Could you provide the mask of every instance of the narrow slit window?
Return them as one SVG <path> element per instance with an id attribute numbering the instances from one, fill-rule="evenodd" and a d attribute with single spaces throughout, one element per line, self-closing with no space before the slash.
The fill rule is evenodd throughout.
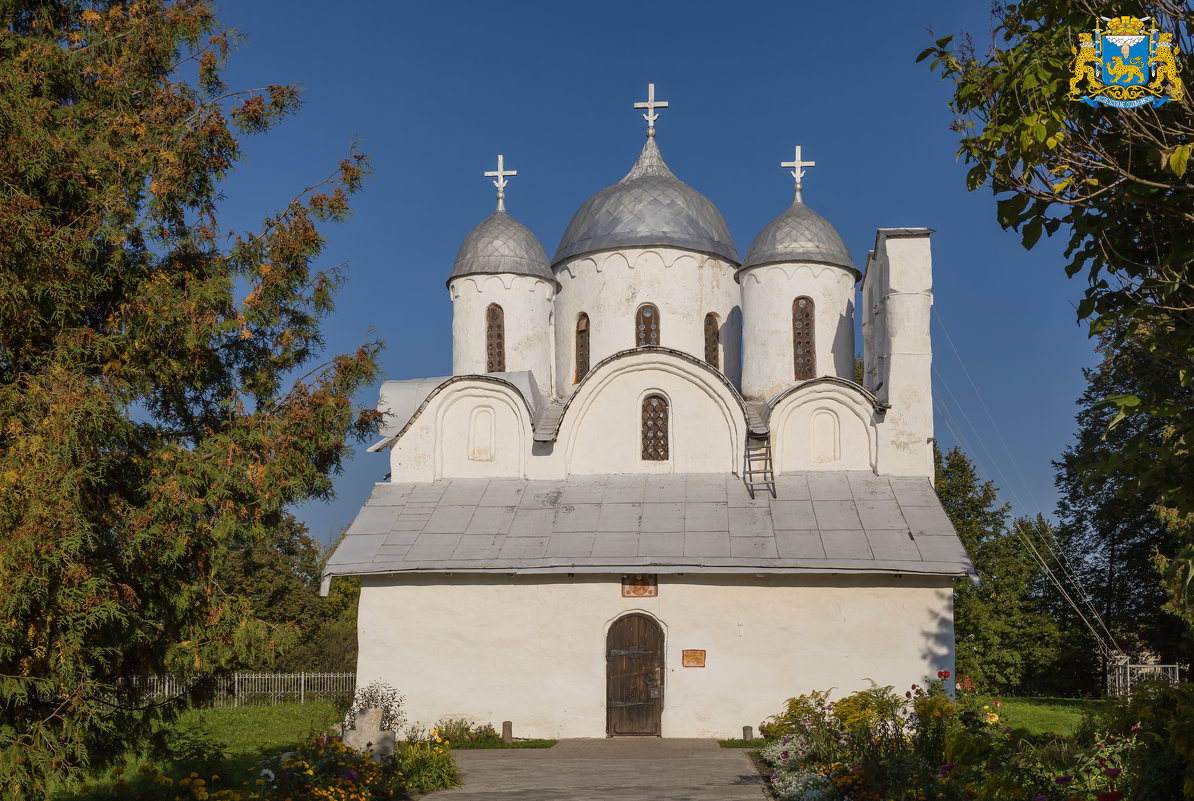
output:
<path id="1" fill-rule="evenodd" d="M 502 307 L 496 304 L 490 304 L 487 309 L 486 314 L 487 373 L 505 372 L 504 335 L 504 313 Z"/>
<path id="2" fill-rule="evenodd" d="M 574 383 L 578 382 L 588 373 L 590 366 L 590 323 L 587 314 L 582 312 L 579 316 L 576 327 L 575 344 L 575 362 L 576 366 Z"/>
<path id="3" fill-rule="evenodd" d="M 815 358 L 814 305 L 810 297 L 802 296 L 794 300 L 793 309 L 794 376 L 796 380 L 812 379 L 816 376 Z"/>
<path id="4" fill-rule="evenodd" d="M 704 322 L 704 334 L 705 356 L 706 362 L 713 367 L 719 369 L 719 327 L 717 315 L 713 313 L 706 314 Z"/>
<path id="5" fill-rule="evenodd" d="M 667 399 L 658 394 L 650 394 L 643 400 L 642 411 L 642 460 L 665 461 L 669 458 L 668 439 L 669 412 Z"/>
<path id="6" fill-rule="evenodd" d="M 636 347 L 660 345 L 660 319 L 657 307 L 652 304 L 646 304 L 639 308 L 636 314 Z"/>

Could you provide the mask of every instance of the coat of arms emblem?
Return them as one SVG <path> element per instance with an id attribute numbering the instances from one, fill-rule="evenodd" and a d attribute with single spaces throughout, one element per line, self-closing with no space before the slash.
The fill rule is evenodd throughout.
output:
<path id="1" fill-rule="evenodd" d="M 1079 33 L 1079 47 L 1070 49 L 1075 56 L 1072 68 L 1069 97 L 1092 106 L 1102 104 L 1120 108 L 1133 108 L 1145 105 L 1159 106 L 1182 97 L 1183 87 L 1178 74 L 1181 64 L 1175 59 L 1177 49 L 1171 33 L 1144 27 L 1149 18 L 1139 19 L 1129 15 L 1112 18 L 1100 18 L 1107 24 L 1104 31 L 1097 22 L 1093 33 Z M 1085 94 L 1079 89 L 1085 81 Z"/>

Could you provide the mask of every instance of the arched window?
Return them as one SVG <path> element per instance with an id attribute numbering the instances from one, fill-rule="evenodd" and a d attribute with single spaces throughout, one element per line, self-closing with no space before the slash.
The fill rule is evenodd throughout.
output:
<path id="1" fill-rule="evenodd" d="M 490 304 L 487 309 L 486 316 L 487 373 L 505 372 L 504 343 L 504 313 L 502 307 L 496 304 Z"/>
<path id="2" fill-rule="evenodd" d="M 810 297 L 802 296 L 794 300 L 793 309 L 794 376 L 797 381 L 814 378 L 816 374 L 815 361 L 814 304 Z"/>
<path id="3" fill-rule="evenodd" d="M 639 308 L 636 314 L 636 346 L 658 346 L 660 342 L 660 321 L 658 309 L 652 304 L 646 304 Z"/>
<path id="4" fill-rule="evenodd" d="M 574 383 L 578 382 L 588 373 L 590 366 L 590 325 L 588 315 L 582 312 L 578 317 L 575 336 L 575 361 L 576 365 Z"/>
<path id="5" fill-rule="evenodd" d="M 644 398 L 642 406 L 642 460 L 663 461 L 669 459 L 668 444 L 668 401 L 660 394 L 652 394 Z"/>
<path id="6" fill-rule="evenodd" d="M 715 368 L 719 368 L 719 323 L 717 315 L 713 313 L 708 313 L 704 320 L 704 333 L 705 359 L 707 363 Z"/>

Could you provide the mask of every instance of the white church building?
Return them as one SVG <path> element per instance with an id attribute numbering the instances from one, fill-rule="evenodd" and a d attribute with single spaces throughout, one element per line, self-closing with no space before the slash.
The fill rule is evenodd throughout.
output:
<path id="1" fill-rule="evenodd" d="M 796 181 L 795 201 L 764 227 L 741 258 L 716 206 L 669 171 L 655 141 L 656 102 L 652 84 L 646 107 L 647 141 L 628 175 L 580 204 L 551 259 L 535 235 L 504 210 L 507 170 L 498 156 L 498 208 L 467 235 L 446 282 L 453 306 L 452 376 L 384 382 L 378 407 L 386 413 L 382 439 L 368 450 L 389 454 L 391 477 L 376 486 L 324 570 L 324 591 L 334 576 L 360 576 L 358 685 L 384 679 L 405 694 L 408 717 L 429 724 L 449 715 L 498 724 L 509 719 L 518 737 L 738 736 L 800 693 L 833 688 L 836 696 L 875 682 L 903 687 L 954 665 L 952 579 L 974 570 L 933 489 L 933 421 L 930 377 L 931 231 L 926 228 L 879 229 L 861 272 L 834 227 L 801 201 L 801 149 L 789 166 Z M 856 315 L 862 331 L 863 382 L 855 382 Z"/>

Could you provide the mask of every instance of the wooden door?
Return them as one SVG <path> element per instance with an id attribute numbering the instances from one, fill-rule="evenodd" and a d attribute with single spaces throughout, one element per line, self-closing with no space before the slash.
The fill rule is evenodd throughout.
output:
<path id="1" fill-rule="evenodd" d="M 655 621 L 643 614 L 630 614 L 617 620 L 611 627 L 607 636 L 607 732 L 612 736 L 661 734 L 661 716 L 664 698 L 663 687 L 664 668 L 662 631 Z"/>

